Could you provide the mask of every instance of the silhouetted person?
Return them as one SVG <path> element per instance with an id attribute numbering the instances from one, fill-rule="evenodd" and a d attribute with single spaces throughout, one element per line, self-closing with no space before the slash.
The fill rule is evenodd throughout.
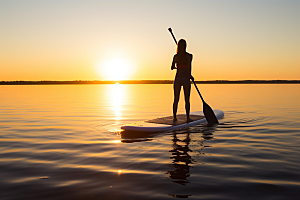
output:
<path id="1" fill-rule="evenodd" d="M 173 86 L 174 90 L 173 114 L 173 121 L 175 122 L 177 121 L 177 117 L 176 117 L 179 99 L 180 96 L 181 86 L 183 86 L 184 93 L 185 99 L 185 105 L 187 121 L 188 122 L 192 121 L 189 116 L 190 112 L 190 92 L 191 88 L 190 79 L 194 80 L 193 79 L 191 75 L 191 65 L 193 57 L 190 53 L 186 52 L 186 42 L 184 39 L 180 39 L 178 43 L 177 44 L 177 54 L 174 55 L 172 63 L 171 70 L 176 69 L 178 69 L 177 70 Z"/>

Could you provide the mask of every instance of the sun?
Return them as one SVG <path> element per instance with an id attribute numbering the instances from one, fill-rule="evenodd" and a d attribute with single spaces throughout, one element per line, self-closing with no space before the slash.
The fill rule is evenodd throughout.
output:
<path id="1" fill-rule="evenodd" d="M 98 70 L 100 74 L 104 80 L 125 80 L 129 78 L 129 77 L 132 73 L 132 66 L 129 62 L 129 61 L 124 58 L 120 58 L 118 57 L 116 58 L 111 58 L 108 60 L 107 60 L 99 65 Z"/>

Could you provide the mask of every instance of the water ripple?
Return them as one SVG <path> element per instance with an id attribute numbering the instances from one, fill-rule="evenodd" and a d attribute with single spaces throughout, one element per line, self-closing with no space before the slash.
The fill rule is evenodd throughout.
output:
<path id="1" fill-rule="evenodd" d="M 169 103 L 173 100 L 166 92 L 169 86 L 153 85 L 124 87 L 130 95 L 123 98 L 120 105 L 112 105 L 111 85 L 98 85 L 81 87 L 51 86 L 41 95 L 41 90 L 36 87 L 22 87 L 26 95 L 15 98 L 16 90 L 1 90 L 5 95 L 1 97 L 0 118 L 0 200 L 31 199 L 75 200 L 86 199 L 172 199 L 176 198 L 205 199 L 297 199 L 299 195 L 300 175 L 300 148 L 299 107 L 298 103 L 281 104 L 278 99 L 276 86 L 274 96 L 270 97 L 276 103 L 248 101 L 254 95 L 229 93 L 233 100 L 213 103 L 225 112 L 224 118 L 220 120 L 220 124 L 215 126 L 200 125 L 169 132 L 153 134 L 136 134 L 120 132 L 121 125 L 151 118 L 171 112 Z M 193 102 L 199 102 L 199 97 L 190 97 L 194 107 L 199 106 Z M 153 101 L 160 104 L 159 108 L 151 106 Z M 221 91 L 219 87 L 226 87 L 220 85 L 215 91 Z M 220 99 L 213 95 L 209 98 Z M 140 92 L 146 95 L 141 97 Z"/>

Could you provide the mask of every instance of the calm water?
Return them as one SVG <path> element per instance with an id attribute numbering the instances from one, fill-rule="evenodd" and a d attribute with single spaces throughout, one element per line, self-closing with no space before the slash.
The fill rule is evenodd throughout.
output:
<path id="1" fill-rule="evenodd" d="M 170 115 L 173 97 L 172 85 L 68 85 L 0 86 L 0 200 L 23 199 L 149 199 L 172 199 L 176 198 L 207 199 L 298 199 L 300 191 L 300 85 L 283 85 L 198 85 L 204 97 L 210 106 L 224 111 L 225 115 L 217 127 L 208 127 L 200 125 L 186 129 L 152 135 L 124 135 L 120 130 L 121 125 L 163 116 Z M 193 87 L 191 98 L 191 111 L 202 110 L 202 105 L 199 97 Z M 181 97 L 179 112 L 184 112 L 184 103 Z"/>

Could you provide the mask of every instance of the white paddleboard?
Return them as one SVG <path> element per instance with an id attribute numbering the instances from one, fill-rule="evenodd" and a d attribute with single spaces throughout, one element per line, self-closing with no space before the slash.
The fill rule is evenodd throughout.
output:
<path id="1" fill-rule="evenodd" d="M 121 127 L 122 130 L 129 131 L 148 132 L 148 133 L 155 132 L 163 132 L 182 128 L 187 127 L 193 126 L 197 124 L 204 124 L 208 122 L 204 116 L 204 115 L 203 111 L 199 111 L 195 112 L 190 112 L 191 117 L 193 115 L 199 118 L 201 119 L 199 119 L 188 123 L 176 124 L 171 124 L 173 125 L 167 124 L 163 124 L 163 118 L 159 118 L 152 120 L 151 120 L 144 122 L 140 122 L 129 125 L 125 125 Z M 224 116 L 224 112 L 220 110 L 216 109 L 213 110 L 218 120 Z M 162 121 L 162 123 L 152 123 L 149 121 Z M 167 118 L 171 118 L 169 117 L 164 117 Z"/>

